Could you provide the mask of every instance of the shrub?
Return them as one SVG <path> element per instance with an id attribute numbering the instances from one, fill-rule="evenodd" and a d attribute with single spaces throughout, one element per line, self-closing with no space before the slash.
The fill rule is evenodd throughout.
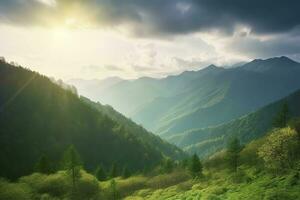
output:
<path id="1" fill-rule="evenodd" d="M 266 192 L 263 200 L 294 200 L 295 198 L 286 191 L 282 190 L 276 188 L 276 189 L 269 190 Z"/>
<path id="2" fill-rule="evenodd" d="M 297 138 L 297 134 L 295 130 L 288 127 L 288 128 L 279 129 L 275 129 L 267 138 L 265 143 L 258 149 L 258 154 L 264 161 L 266 166 L 271 169 L 276 170 L 283 170 L 286 168 L 292 168 L 295 159 L 298 146 L 299 146 Z"/>
<path id="3" fill-rule="evenodd" d="M 70 182 L 64 172 L 57 172 L 59 173 L 49 175 L 45 177 L 45 178 L 40 184 L 38 187 L 38 192 L 41 193 L 45 193 L 49 194 L 54 197 L 62 197 L 69 193 L 71 189 L 71 185 Z"/>
<path id="4" fill-rule="evenodd" d="M 178 171 L 170 174 L 164 175 L 159 175 L 152 178 L 146 183 L 148 187 L 153 188 L 165 188 L 170 186 L 175 185 L 182 182 L 187 181 L 190 177 L 186 172 L 182 171 Z"/>
<path id="5" fill-rule="evenodd" d="M 31 200 L 32 198 L 32 193 L 28 185 L 21 183 L 10 183 L 4 180 L 0 180 L 0 199 L 7 200 Z"/>

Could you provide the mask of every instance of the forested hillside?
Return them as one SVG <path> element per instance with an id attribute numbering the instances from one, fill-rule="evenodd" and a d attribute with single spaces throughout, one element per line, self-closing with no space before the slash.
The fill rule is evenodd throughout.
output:
<path id="1" fill-rule="evenodd" d="M 198 129 L 193 130 L 177 135 L 169 137 L 168 140 L 172 142 L 185 149 L 186 151 L 194 153 L 197 152 L 199 155 L 204 156 L 210 155 L 215 152 L 225 147 L 228 140 L 234 137 L 238 137 L 244 144 L 261 137 L 270 129 L 272 128 L 274 119 L 277 113 L 281 111 L 285 106 L 287 106 L 289 118 L 293 118 L 300 117 L 300 89 L 298 91 L 292 94 L 287 97 L 264 107 L 255 112 L 251 113 L 240 118 L 224 124 L 217 126 L 208 128 Z"/>
<path id="2" fill-rule="evenodd" d="M 84 165 L 87 170 L 94 170 L 97 165 L 102 165 L 108 170 L 114 163 L 118 170 L 126 166 L 132 171 L 142 170 L 145 168 L 151 168 L 157 164 L 165 157 L 179 158 L 184 155 L 182 151 L 148 132 L 141 127 L 121 116 L 114 110 L 99 106 L 96 108 L 79 97 L 73 88 L 63 89 L 68 87 L 52 81 L 48 78 L 39 74 L 20 67 L 16 67 L 1 61 L 0 66 L 0 173 L 1 177 L 15 178 L 32 172 L 36 163 L 41 156 L 45 155 L 51 161 L 53 169 L 59 169 L 61 159 L 65 150 L 72 144 L 77 149 L 82 158 Z"/>
<path id="3" fill-rule="evenodd" d="M 117 200 L 121 199 L 132 200 L 139 200 L 143 199 L 156 200 L 200 199 L 207 200 L 295 200 L 300 198 L 300 178 L 299 174 L 300 160 L 299 154 L 300 144 L 300 121 L 296 119 L 292 119 L 288 123 L 279 111 L 276 116 L 283 123 L 281 128 L 275 128 L 264 134 L 265 136 L 251 142 L 250 144 L 242 145 L 238 139 L 234 138 L 227 143 L 226 149 L 213 155 L 209 158 L 201 160 L 195 155 L 180 162 L 174 162 L 168 159 L 156 168 L 150 171 L 142 173 L 127 175 L 123 174 L 117 177 L 112 176 L 103 178 L 102 174 L 98 169 L 94 174 L 88 173 L 82 168 L 77 172 L 77 176 L 72 178 L 71 169 L 68 169 L 51 173 L 47 173 L 39 171 L 30 175 L 22 177 L 17 182 L 10 182 L 6 180 L 0 179 L 0 199 L 17 199 L 28 200 L 32 199 L 67 200 L 80 200 L 84 199 L 105 200 Z"/>

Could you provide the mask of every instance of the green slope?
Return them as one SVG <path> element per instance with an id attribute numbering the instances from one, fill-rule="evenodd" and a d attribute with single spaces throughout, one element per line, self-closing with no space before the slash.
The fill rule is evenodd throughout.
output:
<path id="1" fill-rule="evenodd" d="M 272 121 L 274 117 L 281 108 L 284 103 L 287 103 L 289 107 L 291 117 L 300 117 L 300 90 L 285 98 L 264 107 L 255 112 L 251 113 L 240 118 L 224 124 L 214 127 L 191 130 L 184 133 L 168 137 L 168 141 L 172 142 L 183 148 L 189 152 L 197 152 L 199 155 L 204 156 L 210 155 L 215 152 L 225 147 L 228 140 L 235 136 L 239 138 L 243 143 L 247 143 L 264 135 L 272 126 Z"/>
<path id="2" fill-rule="evenodd" d="M 96 109 L 91 102 L 87 104 L 86 99 L 81 99 L 70 90 L 66 90 L 46 77 L 39 74 L 20 67 L 15 67 L 0 61 L 0 176 L 4 177 L 13 178 L 32 172 L 35 163 L 42 154 L 47 154 L 53 162 L 58 167 L 63 152 L 70 144 L 74 144 L 80 153 L 85 164 L 86 169 L 93 171 L 97 164 L 102 164 L 108 169 L 115 161 L 119 167 L 127 166 L 132 170 L 140 170 L 157 164 L 165 156 L 169 156 L 174 158 L 178 158 L 184 155 L 181 150 L 163 141 L 113 110 L 109 108 L 98 106 Z"/>

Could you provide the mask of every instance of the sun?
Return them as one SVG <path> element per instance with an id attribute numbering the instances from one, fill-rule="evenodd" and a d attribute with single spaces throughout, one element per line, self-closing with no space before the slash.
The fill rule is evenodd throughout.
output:
<path id="1" fill-rule="evenodd" d="M 67 27 L 71 27 L 76 26 L 76 25 L 78 21 L 75 17 L 67 17 L 64 21 L 65 26 Z"/>

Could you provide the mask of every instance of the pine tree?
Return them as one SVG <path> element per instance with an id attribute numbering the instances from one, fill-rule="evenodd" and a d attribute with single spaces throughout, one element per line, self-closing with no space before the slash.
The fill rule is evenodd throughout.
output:
<path id="1" fill-rule="evenodd" d="M 95 175 L 98 180 L 101 181 L 107 180 L 106 179 L 106 174 L 103 168 L 99 165 L 98 165 L 95 171 Z"/>
<path id="2" fill-rule="evenodd" d="M 112 178 L 116 177 L 118 175 L 117 171 L 117 167 L 115 163 L 113 163 L 110 170 L 109 177 Z"/>
<path id="3" fill-rule="evenodd" d="M 174 167 L 174 163 L 171 159 L 167 158 L 169 159 L 165 159 L 162 164 L 162 172 L 165 173 L 171 173 L 173 171 Z"/>
<path id="4" fill-rule="evenodd" d="M 52 172 L 51 163 L 47 156 L 46 155 L 42 155 L 36 164 L 35 168 L 37 172 L 39 172 L 45 174 L 50 174 Z"/>
<path id="5" fill-rule="evenodd" d="M 198 156 L 196 155 L 198 154 L 194 154 L 191 159 L 190 161 L 189 170 L 191 174 L 194 178 L 197 177 L 201 176 L 202 174 L 203 167 L 201 162 Z"/>
<path id="6" fill-rule="evenodd" d="M 67 170 L 67 172 L 71 175 L 72 183 L 73 195 L 76 185 L 77 181 L 80 177 L 80 171 L 82 164 L 79 153 L 77 151 L 73 145 L 71 145 L 65 152 L 63 158 L 63 169 Z"/>
<path id="7" fill-rule="evenodd" d="M 239 142 L 238 138 L 234 138 L 228 143 L 227 150 L 227 157 L 228 165 L 232 170 L 236 172 L 238 167 L 239 155 L 240 151 L 242 150 L 242 146 L 240 144 L 240 140 Z"/>
<path id="8" fill-rule="evenodd" d="M 122 171 L 122 176 L 123 178 L 127 178 L 130 177 L 130 172 L 126 166 L 125 166 Z"/>
<path id="9" fill-rule="evenodd" d="M 282 128 L 286 127 L 289 119 L 289 111 L 288 104 L 286 102 L 282 105 L 281 109 L 274 118 L 273 121 L 273 127 L 278 128 Z"/>

